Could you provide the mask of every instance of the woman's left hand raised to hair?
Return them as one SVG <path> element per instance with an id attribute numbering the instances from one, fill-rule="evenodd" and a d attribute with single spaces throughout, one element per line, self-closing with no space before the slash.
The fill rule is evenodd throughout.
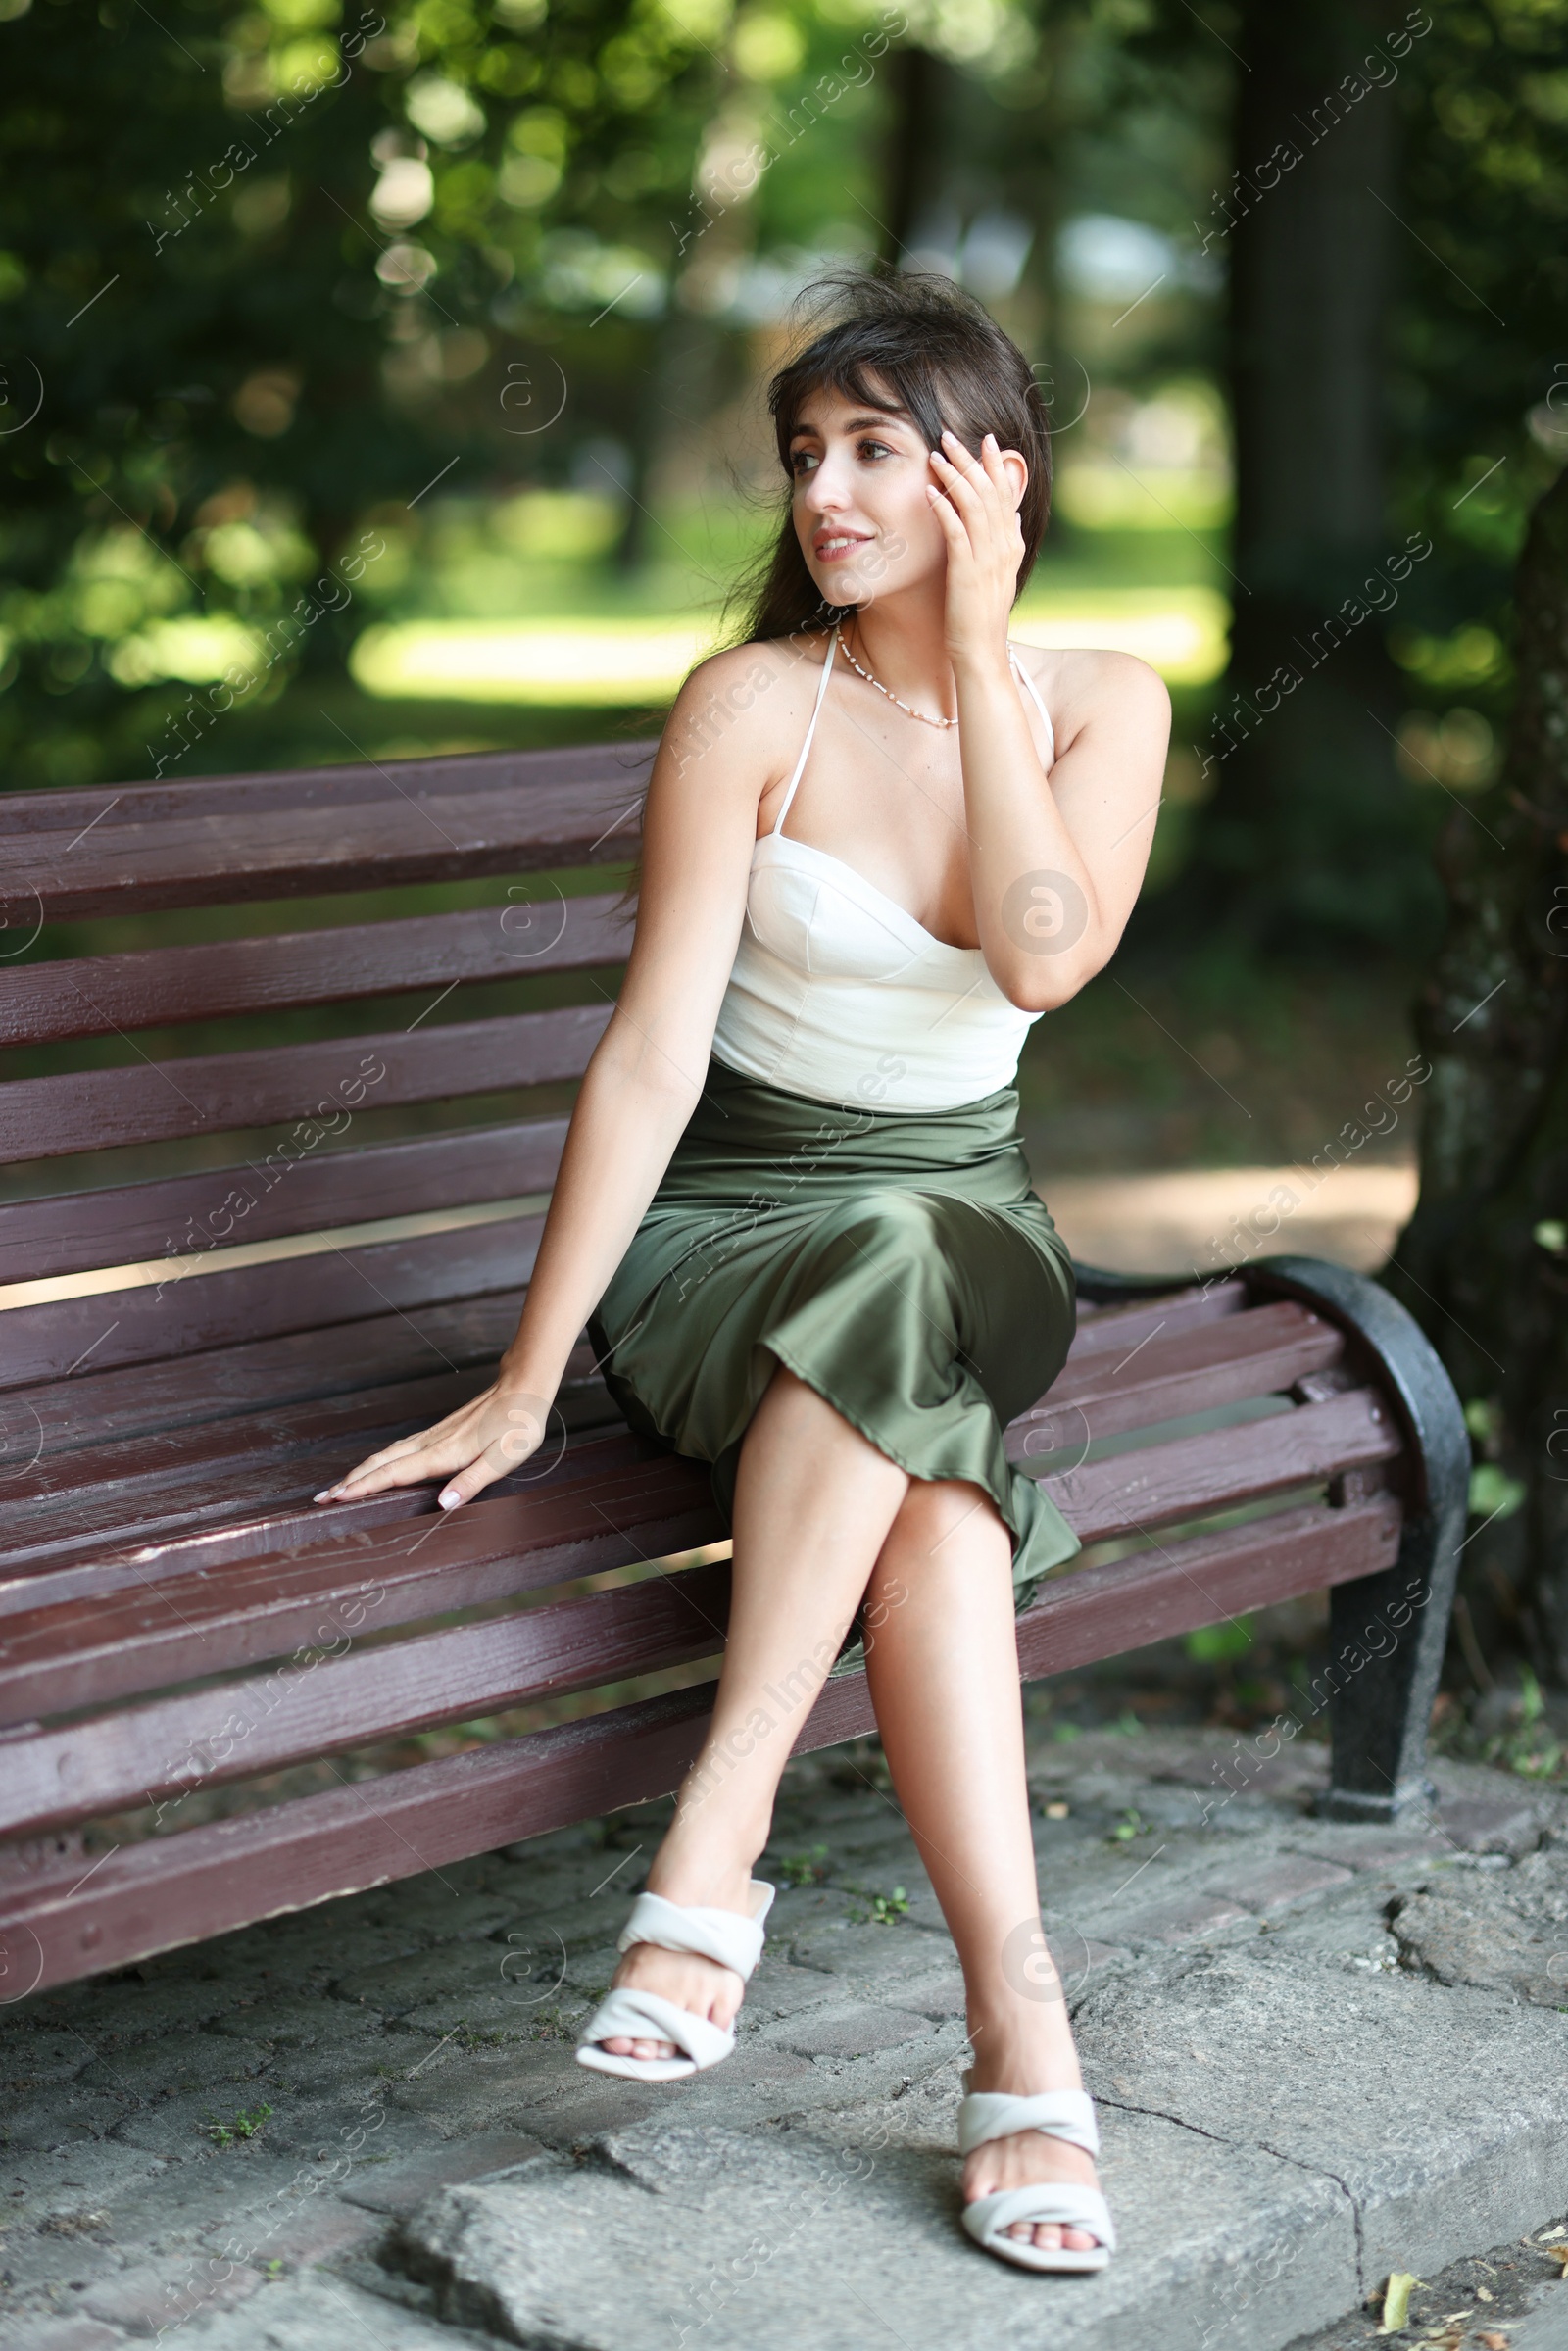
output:
<path id="1" fill-rule="evenodd" d="M 1002 453 L 994 435 L 986 434 L 977 460 L 952 431 L 943 431 L 943 447 L 929 456 L 935 481 L 926 490 L 947 541 L 945 637 L 949 657 L 956 663 L 1006 664 L 1007 625 L 1025 546 L 1017 513 L 1026 482 L 1022 459 L 1014 452 Z"/>

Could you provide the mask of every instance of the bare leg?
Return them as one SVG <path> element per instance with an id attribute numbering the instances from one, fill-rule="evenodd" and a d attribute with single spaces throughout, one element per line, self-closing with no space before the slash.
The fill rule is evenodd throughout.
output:
<path id="1" fill-rule="evenodd" d="M 1008 1530 L 982 1490 L 960 1481 L 911 1481 L 867 1591 L 868 1675 L 877 1720 L 899 1796 L 958 1951 L 965 1981 L 975 2089 L 1024 2095 L 1082 2086 L 1060 1979 L 1036 1980 L 1043 1953 L 1029 1950 L 1028 1932 L 1039 1920 L 1036 1867 L 1028 1803 Z M 1028 2131 L 976 2149 L 965 2162 L 964 2200 L 1042 2180 L 1096 2181 L 1092 2161 L 1080 2148 Z M 1097 2240 L 1083 2229 L 1024 2222 L 1008 2232 L 1045 2246 L 1089 2250 Z"/>
<path id="2" fill-rule="evenodd" d="M 751 1916 L 750 1873 L 768 1837 L 777 1786 L 793 1744 L 853 1617 L 911 1480 L 807 1385 L 779 1364 L 748 1429 L 740 1459 L 733 1519 L 734 1568 L 728 1635 L 712 1722 L 702 1751 L 682 1786 L 673 1820 L 648 1875 L 648 1888 L 679 1904 L 711 1906 Z M 734 1972 L 699 1957 L 637 1943 L 624 1954 L 612 1981 L 651 1990 L 725 2028 L 732 2022 L 745 1988 Z M 602 2043 L 614 2054 L 650 2057 L 675 2054 L 668 2041 L 616 2036 Z"/>

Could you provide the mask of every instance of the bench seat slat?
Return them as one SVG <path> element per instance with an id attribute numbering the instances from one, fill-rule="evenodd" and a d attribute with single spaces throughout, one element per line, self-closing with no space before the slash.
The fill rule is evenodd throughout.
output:
<path id="1" fill-rule="evenodd" d="M 1216 1429 L 1115 1455 L 1039 1481 L 1085 1543 L 1181 1521 L 1331 1477 L 1348 1469 L 1397 1458 L 1404 1442 L 1387 1403 L 1375 1389 L 1358 1389 L 1259 1421 Z"/>
<path id="2" fill-rule="evenodd" d="M 630 944 L 630 922 L 612 894 L 564 900 L 541 883 L 535 900 L 455 913 L 21 965 L 9 974 L 0 1003 L 0 1045 L 35 1044 L 259 1011 L 348 1001 L 430 987 L 582 969 L 623 961 Z"/>
<path id="3" fill-rule="evenodd" d="M 488 1382 L 488 1369 L 476 1366 L 465 1373 L 408 1385 L 409 1393 L 423 1392 L 424 1403 L 405 1405 L 402 1386 L 366 1393 L 361 1410 L 359 1397 L 299 1407 L 291 1414 L 206 1425 L 194 1434 L 209 1441 L 201 1450 L 159 1461 L 153 1444 L 144 1462 L 142 1442 L 73 1456 L 88 1470 L 100 1462 L 106 1474 L 95 1484 L 89 1475 L 54 1495 L 34 1495 L 13 1507 L 0 1547 L 0 1575 L 37 1575 L 122 1545 L 166 1543 L 209 1527 L 265 1520 L 269 1515 L 298 1512 L 328 1482 L 366 1456 L 464 1403 Z M 566 1401 L 573 1427 L 612 1425 L 623 1445 L 636 1443 L 601 1387 L 585 1387 Z M 531 1483 L 549 1480 L 562 1451 L 559 1422 Z M 425 1508 L 433 1487 L 419 1491 Z"/>
<path id="4" fill-rule="evenodd" d="M 5 1909 L 17 1981 L 33 1990 L 367 1888 L 671 1792 L 700 1749 L 711 1710 L 711 1689 L 704 1685 L 381 1777 L 371 1804 L 352 1786 L 120 1848 L 93 1867 L 91 1897 L 83 1898 L 81 1857 L 41 1855 L 11 1878 Z M 1053 1581 L 1019 1624 L 1020 1668 L 1028 1679 L 1356 1577 L 1393 1562 L 1398 1540 L 1399 1509 L 1388 1496 L 1339 1509 L 1309 1508 L 1170 1546 L 1166 1562 L 1124 1561 Z M 864 1676 L 852 1674 L 825 1688 L 792 1747 L 799 1754 L 873 1728 Z"/>
<path id="5" fill-rule="evenodd" d="M 1105 1349 L 1078 1361 L 1071 1356 L 1045 1398 L 1012 1426 L 1008 1447 L 1014 1459 L 1026 1460 L 1153 1424 L 1161 1420 L 1285 1390 L 1300 1378 L 1340 1362 L 1345 1351 L 1343 1336 L 1333 1325 L 1293 1302 L 1283 1302 L 1139 1346 L 1120 1357 Z"/>
<path id="6" fill-rule="evenodd" d="M 0 1834 L 16 1836 L 47 1825 L 66 1824 L 362 1744 L 712 1654 L 721 1648 L 728 1619 L 728 1565 L 692 1570 L 349 1654 L 328 1665 L 300 1665 L 9 1739 L 0 1790 Z"/>
<path id="7" fill-rule="evenodd" d="M 1113 1351 L 1117 1357 L 1157 1329 L 1170 1334 L 1251 1311 L 1246 1285 L 1239 1278 L 1227 1277 L 1127 1304 L 1095 1303 L 1079 1296 L 1078 1320 L 1071 1355 L 1076 1364 L 1091 1356 Z M 1050 1187 L 1044 1193 L 1049 1207 Z"/>
<path id="8" fill-rule="evenodd" d="M 334 1148 L 329 1142 L 273 1169 L 245 1163 L 86 1193 L 68 1193 L 0 1204 L 0 1284 L 162 1258 L 172 1245 L 198 1251 L 550 1190 L 555 1179 L 568 1122 L 551 1117 L 467 1129 L 388 1144 Z"/>
<path id="9" fill-rule="evenodd" d="M 543 752 L 484 754 L 245 776 L 5 796 L 0 801 L 0 889 L 16 907 L 35 901 L 40 918 L 49 920 L 338 892 L 625 860 L 637 848 L 637 804 L 657 746 L 630 742 Z"/>
<path id="10" fill-rule="evenodd" d="M 17 1080 L 0 1089 L 0 1160 L 40 1159 L 111 1148 L 262 1128 L 287 1121 L 324 1123 L 334 1133 L 358 1110 L 492 1093 L 579 1078 L 612 1014 L 609 1003 L 314 1042 Z"/>
<path id="11" fill-rule="evenodd" d="M 50 1455 L 13 1481 L 6 1533 L 0 1537 L 0 1565 L 22 1570 L 115 1541 L 168 1537 L 221 1516 L 235 1518 L 299 1505 L 367 1453 L 455 1409 L 484 1383 L 488 1370 L 480 1369 L 366 1388 L 350 1395 Z M 1344 1343 L 1336 1329 L 1291 1301 L 1201 1328 L 1184 1339 L 1138 1347 L 1126 1360 L 1092 1356 L 1071 1410 L 1052 1409 L 1072 1363 L 1040 1406 L 1013 1422 L 1004 1439 L 1009 1457 L 1025 1465 L 1082 1430 L 1093 1440 L 1266 1395 L 1341 1358 Z M 1147 1383 L 1132 1384 L 1139 1368 L 1150 1374 Z"/>
<path id="12" fill-rule="evenodd" d="M 423 1538 L 411 1541 L 409 1522 L 361 1543 L 340 1540 L 293 1558 L 275 1554 L 142 1579 L 112 1592 L 23 1608 L 0 1620 L 0 1726 L 172 1687 L 182 1681 L 250 1667 L 314 1642 L 333 1646 L 348 1630 L 373 1633 L 719 1540 L 723 1533 L 705 1469 L 624 1432 L 572 1448 L 560 1477 L 543 1488 L 470 1505 L 458 1515 L 416 1522 Z"/>
<path id="13" fill-rule="evenodd" d="M 1402 1443 L 1386 1405 L 1373 1391 L 1354 1390 L 1259 1423 L 1224 1428 L 1114 1457 L 1042 1481 L 1086 1543 L 1177 1523 L 1218 1507 L 1281 1494 L 1350 1468 L 1395 1458 Z M 571 1493 L 560 1496 L 549 1490 L 470 1503 L 460 1521 L 466 1565 L 487 1556 L 525 1560 L 539 1539 L 555 1543 L 560 1513 L 586 1493 L 579 1466 L 592 1455 L 568 1455 L 564 1474 L 573 1481 Z M 318 1552 L 317 1571 L 324 1592 L 343 1571 L 341 1513 L 300 1510 L 300 1536 Z M 399 1530 L 381 1535 L 386 1549 L 410 1545 L 409 1521 L 435 1518 L 429 1490 L 404 1490 L 377 1500 L 405 1511 Z M 447 1557 L 454 1539 L 439 1520 L 413 1540 L 436 1559 Z M 206 1662 L 214 1672 L 234 1661 L 220 1618 L 213 1627 Z M 46 1655 L 61 1645 L 26 1620 L 32 1667 L 42 1676 Z M 356 1580 L 370 1574 L 368 1545 L 350 1554 Z M 244 1579 L 251 1590 L 266 1589 L 266 1567 L 254 1560 Z M 172 1652 L 154 1642 L 147 1671 L 162 1672 Z M 156 1592 L 163 1580 L 150 1559 L 140 1571 L 144 1587 Z M 69 1642 L 80 1620 L 71 1611 L 56 1620 Z M 713 1540 L 723 1529 L 715 1515 L 712 1534 L 693 1540 Z M 528 1588 L 519 1565 L 515 1590 Z M 286 1563 L 291 1577 L 299 1570 L 297 1558 Z M 171 1557 L 163 1574 L 184 1563 Z M 283 1547 L 275 1528 L 270 1548 Z M 650 1553 L 633 1549 L 621 1561 Z"/>

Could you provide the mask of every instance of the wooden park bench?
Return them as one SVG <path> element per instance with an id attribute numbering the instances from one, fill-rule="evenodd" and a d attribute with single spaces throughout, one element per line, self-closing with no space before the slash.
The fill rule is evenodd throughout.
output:
<path id="1" fill-rule="evenodd" d="M 551 874 L 626 858 L 651 745 L 625 745 L 0 797 L 0 1034 L 24 1064 L 0 1090 L 0 2001 L 670 1792 L 700 1744 L 725 1621 L 728 1566 L 690 1554 L 723 1540 L 706 1472 L 625 1429 L 579 1345 L 546 1451 L 450 1520 L 429 1487 L 321 1510 L 309 1497 L 369 1449 L 443 1413 L 482 1385 L 513 1329 L 564 1137 L 565 1093 L 604 1028 L 629 931 L 613 893 L 563 897 Z M 1019 1622 L 1021 1674 L 1035 1679 L 1332 1586 L 1332 1662 L 1302 1709 L 1332 1718 L 1332 1813 L 1381 1822 L 1417 1797 L 1465 1507 L 1468 1446 L 1454 1391 L 1416 1324 L 1370 1280 L 1303 1257 L 1277 1257 L 1202 1283 L 1080 1271 L 1080 1330 L 1061 1378 L 1007 1433 L 1011 1454 L 1037 1468 L 1087 1546 Z M 601 1709 L 395 1769 L 185 1825 L 189 1792 L 365 1748 L 574 1692 L 604 1691 Z M 186 942 L 75 955 L 70 924 L 244 904 Z M 829 1746 L 873 1727 L 863 1674 L 828 1682 L 796 1747 Z M 386 897 L 405 885 L 465 882 L 466 906 L 409 916 Z M 625 1702 L 627 1682 L 685 1666 L 659 1693 Z M 357 922 L 333 900 L 379 892 Z M 138 1817 L 84 1845 L 84 1824 Z"/>

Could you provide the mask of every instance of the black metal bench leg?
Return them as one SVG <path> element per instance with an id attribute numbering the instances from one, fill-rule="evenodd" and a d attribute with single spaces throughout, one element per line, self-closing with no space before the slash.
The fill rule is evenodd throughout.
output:
<path id="1" fill-rule="evenodd" d="M 1425 1775 L 1426 1735 L 1443 1660 L 1462 1527 L 1424 1518 L 1406 1526 L 1396 1565 L 1377 1575 L 1334 1588 L 1331 1597 L 1331 1664 L 1322 1679 L 1333 1687 L 1330 1707 L 1333 1763 L 1331 1785 L 1321 1808 L 1330 1818 L 1386 1821 L 1435 1793 Z"/>
<path id="2" fill-rule="evenodd" d="M 1403 1414 L 1412 1447 L 1413 1471 L 1398 1560 L 1391 1569 L 1333 1589 L 1330 1663 L 1313 1690 L 1329 1702 L 1333 1756 L 1331 1785 L 1321 1809 L 1330 1817 L 1367 1822 L 1390 1820 L 1433 1794 L 1425 1774 L 1426 1735 L 1444 1653 L 1467 1511 L 1470 1446 L 1458 1398 L 1440 1357 L 1405 1307 L 1369 1278 L 1317 1260 L 1280 1256 L 1248 1268 L 1249 1286 L 1312 1302 L 1349 1331 L 1374 1358 Z"/>

